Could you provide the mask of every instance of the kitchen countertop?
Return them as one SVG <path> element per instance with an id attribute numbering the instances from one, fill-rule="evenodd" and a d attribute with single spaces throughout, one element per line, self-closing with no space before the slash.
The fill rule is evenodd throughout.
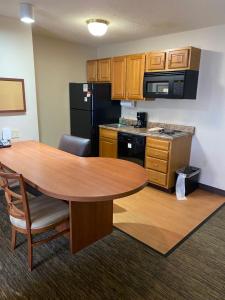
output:
<path id="1" fill-rule="evenodd" d="M 102 125 L 99 125 L 100 128 L 103 128 L 121 132 L 125 132 L 129 133 L 134 134 L 145 136 L 156 137 L 158 138 L 172 140 L 180 137 L 189 135 L 193 135 L 193 133 L 184 131 L 176 132 L 175 134 L 171 135 L 159 133 L 156 129 L 156 131 L 149 131 L 150 128 L 135 128 L 134 126 L 115 124 L 106 124 Z"/>

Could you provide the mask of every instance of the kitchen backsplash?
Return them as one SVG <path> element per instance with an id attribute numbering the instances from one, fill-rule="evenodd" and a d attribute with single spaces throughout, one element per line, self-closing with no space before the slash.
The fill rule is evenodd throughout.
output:
<path id="1" fill-rule="evenodd" d="M 131 119 L 136 120 L 137 112 L 148 112 L 148 122 L 162 123 L 171 124 L 180 124 L 188 126 L 192 126 L 196 127 L 196 121 L 199 119 L 194 119 L 195 115 L 196 115 L 196 111 L 190 110 L 190 100 L 181 100 L 183 101 L 175 100 L 161 99 L 157 99 L 154 101 L 136 101 L 136 106 L 132 108 L 122 107 L 121 114 L 123 118 Z M 199 103 L 195 103 L 195 107 L 197 111 L 199 108 Z M 202 110 L 202 105 L 201 108 Z"/>

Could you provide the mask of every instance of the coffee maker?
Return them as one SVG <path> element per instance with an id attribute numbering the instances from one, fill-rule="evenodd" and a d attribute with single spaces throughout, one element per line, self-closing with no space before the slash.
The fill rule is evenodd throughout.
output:
<path id="1" fill-rule="evenodd" d="M 146 128 L 147 126 L 148 115 L 147 112 L 137 112 L 137 124 L 134 126 L 137 128 Z"/>

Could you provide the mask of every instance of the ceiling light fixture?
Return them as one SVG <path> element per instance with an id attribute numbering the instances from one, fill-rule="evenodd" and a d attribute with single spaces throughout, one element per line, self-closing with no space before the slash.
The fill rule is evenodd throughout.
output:
<path id="1" fill-rule="evenodd" d="M 107 31 L 109 23 L 108 21 L 100 19 L 90 19 L 86 21 L 87 25 L 88 25 L 88 29 L 91 34 L 95 36 L 103 36 Z"/>
<path id="2" fill-rule="evenodd" d="M 35 22 L 34 17 L 34 8 L 32 4 L 28 3 L 21 3 L 20 6 L 20 20 L 25 23 L 29 23 L 27 24 L 33 23 Z"/>

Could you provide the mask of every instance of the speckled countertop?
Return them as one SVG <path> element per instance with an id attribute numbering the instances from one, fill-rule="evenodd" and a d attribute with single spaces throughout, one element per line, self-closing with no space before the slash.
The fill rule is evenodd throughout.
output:
<path id="1" fill-rule="evenodd" d="M 147 128 L 135 128 L 132 124 L 134 123 L 130 122 L 134 120 L 128 120 L 130 121 L 126 123 L 130 125 L 126 125 L 112 124 L 99 125 L 100 128 L 103 128 L 117 131 L 130 133 L 145 136 L 150 136 L 159 138 L 172 140 L 183 136 L 189 135 L 193 135 L 195 130 L 195 128 L 191 126 L 187 126 L 171 124 L 157 123 L 149 122 Z M 166 129 L 177 130 L 181 132 L 177 132 L 172 135 L 164 134 L 158 132 L 158 130 L 153 131 L 149 131 L 149 129 L 151 129 L 155 128 L 158 127 Z"/>

